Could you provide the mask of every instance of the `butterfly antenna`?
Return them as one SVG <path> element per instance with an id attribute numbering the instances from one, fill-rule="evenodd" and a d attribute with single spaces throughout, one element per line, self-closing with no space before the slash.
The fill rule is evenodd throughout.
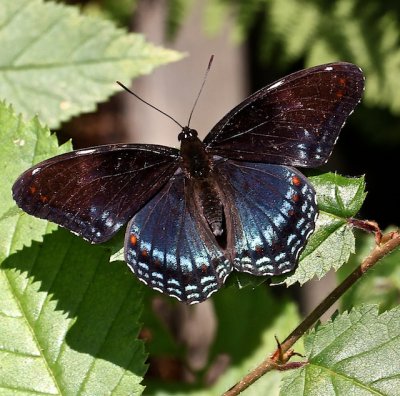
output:
<path id="1" fill-rule="evenodd" d="M 189 126 L 191 121 L 192 115 L 197 104 L 198 100 L 200 96 L 204 86 L 209 72 L 211 68 L 212 63 L 214 58 L 214 55 L 211 55 L 206 71 L 203 79 L 202 84 L 199 91 L 193 106 L 187 124 L 189 128 Z"/>
<path id="2" fill-rule="evenodd" d="M 166 116 L 176 123 L 179 127 L 183 129 L 183 126 L 171 116 L 170 115 L 151 104 L 140 97 L 128 88 L 125 85 L 118 81 L 115 82 L 128 92 L 134 96 L 142 102 L 146 104 L 152 108 L 156 110 L 160 113 Z"/>

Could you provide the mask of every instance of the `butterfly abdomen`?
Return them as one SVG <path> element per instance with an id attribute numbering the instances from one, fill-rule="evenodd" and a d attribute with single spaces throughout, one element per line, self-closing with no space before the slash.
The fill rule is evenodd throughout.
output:
<path id="1" fill-rule="evenodd" d="M 209 226 L 210 226 L 211 230 L 216 237 L 221 237 L 224 233 L 223 221 L 224 215 L 223 206 L 212 178 L 199 181 L 195 184 L 195 196 L 197 200 L 203 214 L 206 219 Z"/>

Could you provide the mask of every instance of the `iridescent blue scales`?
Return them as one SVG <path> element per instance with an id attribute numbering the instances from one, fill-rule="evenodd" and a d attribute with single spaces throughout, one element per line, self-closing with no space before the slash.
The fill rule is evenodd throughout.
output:
<path id="1" fill-rule="evenodd" d="M 230 213 L 232 226 L 230 231 L 234 238 L 233 246 L 229 251 L 233 266 L 236 270 L 250 273 L 256 275 L 278 275 L 291 271 L 295 266 L 308 238 L 313 231 L 318 213 L 315 192 L 313 188 L 307 180 L 300 172 L 293 168 L 285 166 L 259 163 L 239 162 L 227 160 L 221 162 L 217 168 L 226 189 L 226 199 L 232 209 Z"/>
<path id="2" fill-rule="evenodd" d="M 128 225 L 125 244 L 125 258 L 129 266 L 141 280 L 153 288 L 184 301 L 197 302 L 204 300 L 210 294 L 222 286 L 227 276 L 231 271 L 231 266 L 224 256 L 223 252 L 215 242 L 215 238 L 204 221 L 198 219 L 198 215 L 185 197 L 185 179 L 182 172 L 173 177 L 161 191 L 142 209 L 136 214 Z"/>
<path id="3" fill-rule="evenodd" d="M 189 303 L 195 303 L 203 301 L 220 288 L 229 274 L 234 269 L 256 275 L 279 275 L 292 270 L 307 239 L 314 229 L 315 220 L 318 212 L 313 188 L 301 173 L 290 167 L 269 164 L 242 162 L 218 159 L 214 166 L 223 194 L 223 202 L 228 208 L 226 222 L 227 233 L 233 237 L 228 240 L 226 249 L 219 246 L 204 217 L 191 202 L 190 186 L 182 171 L 175 175 L 160 192 L 135 215 L 128 226 L 125 244 L 126 261 L 138 278 L 154 289 Z"/>
<path id="4" fill-rule="evenodd" d="M 289 272 L 296 267 L 300 254 L 315 226 L 317 207 L 314 190 L 305 177 L 291 166 L 310 168 L 320 166 L 328 160 L 343 125 L 361 99 L 364 86 L 364 75 L 356 65 L 338 62 L 299 71 L 263 88 L 250 96 L 220 120 L 201 143 L 195 130 L 184 126 L 179 134 L 180 149 L 154 145 L 111 145 L 75 151 L 46 160 L 24 172 L 13 185 L 13 196 L 19 206 L 29 214 L 55 222 L 93 243 L 100 243 L 110 239 L 129 220 L 125 241 L 125 257 L 129 266 L 140 279 L 151 287 L 187 303 L 201 302 L 221 287 L 232 270 L 263 276 L 271 276 Z"/>

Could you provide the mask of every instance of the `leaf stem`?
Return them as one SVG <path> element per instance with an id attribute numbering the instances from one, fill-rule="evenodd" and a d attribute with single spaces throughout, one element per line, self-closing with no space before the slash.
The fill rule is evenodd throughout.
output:
<path id="1" fill-rule="evenodd" d="M 224 393 L 224 396 L 234 396 L 239 394 L 246 389 L 257 380 L 266 373 L 275 369 L 279 369 L 281 363 L 277 357 L 290 351 L 293 346 L 304 334 L 346 291 L 372 267 L 387 254 L 391 252 L 400 245 L 400 233 L 396 231 L 385 234 L 382 236 L 380 244 L 375 246 L 371 252 L 354 271 L 327 296 L 285 339 L 274 353 L 267 358 L 257 367 L 244 377 L 230 389 Z"/>

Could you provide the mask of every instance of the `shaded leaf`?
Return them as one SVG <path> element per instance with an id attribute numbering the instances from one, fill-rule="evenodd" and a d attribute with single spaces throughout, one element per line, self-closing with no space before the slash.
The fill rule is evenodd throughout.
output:
<path id="1" fill-rule="evenodd" d="M 146 380 L 146 395 L 220 395 L 231 387 L 253 368 L 260 364 L 266 357 L 276 349 L 275 334 L 282 340 L 298 322 L 299 318 L 295 305 L 285 299 L 273 297 L 268 288 L 260 287 L 252 290 L 248 288 L 242 291 L 232 288 L 227 288 L 211 297 L 215 308 L 215 316 L 218 322 L 216 336 L 210 351 L 205 369 L 192 373 L 196 376 L 192 384 L 174 383 Z M 279 393 L 281 373 L 275 371 L 259 380 L 246 391 L 244 395 L 253 395 L 267 394 L 273 396 Z M 159 355 L 164 356 L 169 347 L 160 343 L 164 338 L 163 330 L 151 326 L 152 339 L 158 339 L 158 349 L 152 346 L 150 341 L 149 348 L 152 352 L 152 357 Z M 212 382 L 211 380 L 213 371 L 221 360 L 225 362 L 226 366 Z M 185 356 L 181 351 L 179 355 L 184 363 Z M 177 344 L 177 350 L 182 349 L 182 345 Z"/>
<path id="2" fill-rule="evenodd" d="M 286 396 L 303 394 L 308 395 L 399 395 L 400 383 L 400 362 L 398 358 L 398 353 L 400 346 L 400 307 L 379 315 L 377 305 L 364 305 L 342 314 L 324 325 L 319 326 L 306 336 L 304 341 L 306 353 L 309 364 L 286 375 L 282 384 L 281 394 Z"/>
<path id="3" fill-rule="evenodd" d="M 84 395 L 117 394 L 139 394 L 143 388 L 140 384 L 146 369 L 145 365 L 146 355 L 141 341 L 136 338 L 140 328 L 139 320 L 141 311 L 141 288 L 123 263 L 109 265 L 109 254 L 103 247 L 91 245 L 65 230 L 61 229 L 44 237 L 43 243 L 32 242 L 31 246 L 9 256 L 0 266 L 0 343 L 2 347 L 0 353 L 0 389 L 13 389 L 17 392 L 36 394 L 80 394 Z"/>
<path id="4" fill-rule="evenodd" d="M 143 36 L 136 34 L 128 34 L 107 21 L 96 17 L 80 15 L 77 8 L 39 0 L 0 1 L 0 37 L 1 41 L 0 54 L 1 61 L 0 74 L 0 85 L 2 89 L 2 97 L 13 104 L 17 112 L 21 112 L 29 118 L 38 114 L 41 120 L 53 128 L 74 115 L 94 110 L 96 103 L 103 101 L 112 94 L 120 89 L 114 80 L 127 81 L 136 76 L 149 73 L 157 66 L 179 59 L 180 55 L 176 52 L 160 48 L 145 42 Z"/>
<path id="5" fill-rule="evenodd" d="M 260 364 L 270 354 L 276 349 L 275 335 L 282 341 L 298 323 L 299 319 L 296 305 L 282 297 L 274 297 L 270 290 L 264 287 L 257 288 L 238 291 L 234 289 L 227 289 L 222 293 L 216 294 L 214 299 L 218 321 L 218 333 L 211 355 L 215 357 L 221 353 L 228 352 L 231 356 L 231 362 L 228 369 L 213 387 L 214 394 L 221 394 L 232 386 L 251 370 Z M 273 372 L 261 379 L 243 394 L 246 395 L 253 395 L 267 394 L 272 396 L 279 393 L 280 372 Z M 302 353 L 302 346 L 298 345 L 296 351 Z"/>

